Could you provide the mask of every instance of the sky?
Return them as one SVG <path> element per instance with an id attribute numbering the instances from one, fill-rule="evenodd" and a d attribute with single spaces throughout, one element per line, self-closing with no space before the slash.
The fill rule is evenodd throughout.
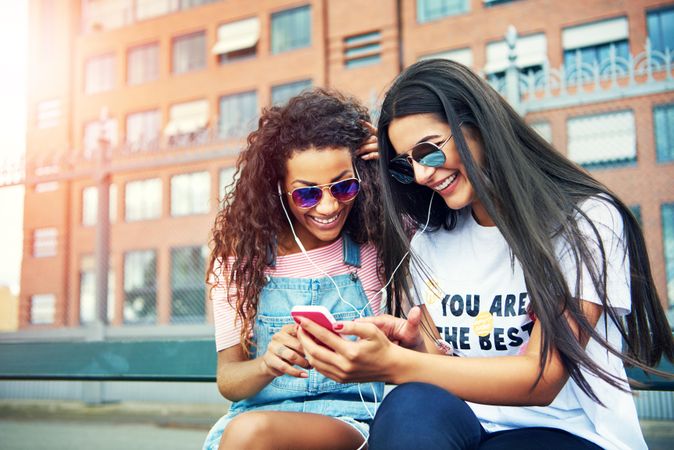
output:
<path id="1" fill-rule="evenodd" d="M 26 72 L 27 50 L 27 0 L 0 0 L 0 53 L 3 63 L 0 72 L 0 132 L 0 165 L 21 156 L 25 152 L 26 116 Z M 22 228 L 23 212 L 23 186 L 0 187 L 0 286 L 4 285 L 9 286 L 13 293 L 18 294 L 23 236 Z"/>

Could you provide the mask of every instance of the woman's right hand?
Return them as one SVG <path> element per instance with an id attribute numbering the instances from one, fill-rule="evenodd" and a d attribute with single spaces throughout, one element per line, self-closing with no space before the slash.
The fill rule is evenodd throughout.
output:
<path id="1" fill-rule="evenodd" d="M 387 337 L 389 340 L 406 348 L 417 350 L 424 348 L 424 343 L 420 328 L 420 324 L 422 317 L 422 312 L 420 308 L 416 306 L 409 311 L 406 319 L 395 317 L 387 314 L 376 316 L 372 316 L 356 319 L 356 322 L 367 322 L 375 324 Z"/>
<path id="2" fill-rule="evenodd" d="M 280 331 L 273 335 L 266 351 L 261 358 L 261 367 L 264 373 L 276 377 L 287 374 L 295 377 L 304 378 L 308 378 L 308 373 L 293 366 L 296 365 L 308 369 L 310 366 L 305 357 L 303 348 L 297 337 L 298 324 L 288 324 L 283 326 Z"/>
<path id="3" fill-rule="evenodd" d="M 360 121 L 370 132 L 370 137 L 366 139 L 356 153 L 359 156 L 364 160 L 375 160 L 379 158 L 377 133 L 377 129 L 374 125 L 369 122 L 365 121 Z"/>

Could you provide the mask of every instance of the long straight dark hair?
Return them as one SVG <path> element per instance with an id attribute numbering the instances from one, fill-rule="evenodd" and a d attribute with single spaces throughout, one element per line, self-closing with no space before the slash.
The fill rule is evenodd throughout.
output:
<path id="1" fill-rule="evenodd" d="M 461 64 L 445 60 L 426 60 L 410 66 L 395 80 L 384 98 L 378 128 L 386 221 L 384 229 L 385 269 L 387 280 L 409 249 L 409 224 L 419 227 L 426 223 L 428 204 L 432 202 L 429 229 L 454 228 L 458 212 L 451 209 L 428 188 L 416 184 L 404 185 L 392 180 L 388 173 L 388 162 L 396 154 L 387 134 L 392 119 L 415 114 L 432 114 L 449 125 L 459 154 L 478 197 L 511 248 L 511 266 L 517 259 L 522 267 L 532 310 L 541 325 L 543 343 L 538 381 L 551 348 L 557 349 L 568 373 L 587 395 L 599 402 L 581 371 L 582 367 L 619 389 L 626 390 L 624 383 L 603 369 L 588 356 L 566 320 L 558 320 L 564 312 L 579 324 L 581 333 L 594 339 L 625 362 L 651 372 L 664 353 L 671 361 L 674 355 L 674 341 L 653 281 L 644 239 L 638 223 L 629 209 L 611 191 L 557 151 L 526 124 L 504 99 L 483 80 Z M 607 294 L 607 266 L 606 253 L 596 227 L 579 206 L 584 200 L 599 195 L 617 210 L 623 222 L 625 243 L 629 257 L 632 312 L 622 320 L 611 307 Z M 593 286 L 601 299 L 604 312 L 617 326 L 626 344 L 625 352 L 615 349 L 596 331 L 583 314 L 579 297 L 580 284 L 576 282 L 575 293 L 570 291 L 558 262 L 554 242 L 561 239 L 568 243 L 577 268 L 576 279 L 580 281 L 583 264 L 588 268 Z M 402 312 L 401 299 L 412 299 L 409 282 L 410 264 L 406 260 L 389 289 L 388 310 Z M 478 164 L 469 151 L 461 126 L 477 134 L 483 144 L 484 163 Z M 579 228 L 578 217 L 588 221 L 601 256 L 598 263 Z"/>

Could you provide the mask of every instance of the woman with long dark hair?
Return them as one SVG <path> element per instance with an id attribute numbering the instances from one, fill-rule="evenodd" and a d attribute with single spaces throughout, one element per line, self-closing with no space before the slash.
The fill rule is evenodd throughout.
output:
<path id="1" fill-rule="evenodd" d="M 349 320 L 381 312 L 381 242 L 383 217 L 376 164 L 358 156 L 372 138 L 367 110 L 355 100 L 320 88 L 295 96 L 284 106 L 274 106 L 262 111 L 257 130 L 251 133 L 237 163 L 236 180 L 215 220 L 208 276 L 213 303 L 218 354 L 217 385 L 222 395 L 233 402 L 229 412 L 210 431 L 203 449 L 267 448 L 352 449 L 364 446 L 375 405 L 384 392 L 382 383 L 341 385 L 316 372 L 307 364 L 290 311 L 294 305 L 323 305 L 339 320 Z"/>
<path id="2" fill-rule="evenodd" d="M 623 363 L 652 371 L 663 355 L 674 357 L 672 335 L 654 285 L 642 232 L 632 213 L 615 194 L 561 154 L 531 129 L 497 92 L 464 66 L 445 60 L 428 60 L 411 65 L 394 82 L 383 100 L 378 129 L 386 218 L 384 239 L 386 276 L 396 275 L 387 300 L 391 312 L 409 311 L 406 319 L 385 316 L 335 325 L 341 333 L 359 335 L 358 342 L 340 342 L 304 320 L 298 334 L 310 365 L 339 382 L 381 380 L 400 385 L 385 398 L 372 425 L 369 444 L 372 449 L 435 448 L 535 448 L 632 449 L 645 447 Z M 308 341 L 304 330 L 325 341 L 335 352 Z M 407 236 L 417 231 L 410 244 Z"/>

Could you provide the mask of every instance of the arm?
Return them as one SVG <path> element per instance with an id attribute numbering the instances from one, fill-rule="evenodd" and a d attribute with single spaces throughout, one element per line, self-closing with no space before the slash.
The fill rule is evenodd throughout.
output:
<path id="1" fill-rule="evenodd" d="M 345 322 L 339 332 L 357 335 L 360 339 L 354 342 L 339 339 L 309 321 L 303 320 L 298 335 L 310 363 L 320 372 L 333 379 L 344 382 L 363 381 L 383 381 L 395 384 L 416 381 L 430 383 L 445 389 L 465 400 L 479 403 L 505 405 L 547 405 L 555 398 L 568 379 L 558 353 L 552 348 L 544 367 L 542 379 L 534 386 L 539 370 L 539 358 L 541 347 L 541 331 L 539 322 L 534 325 L 528 347 L 523 355 L 498 357 L 470 358 L 458 358 L 418 352 L 394 344 L 372 323 Z M 596 324 L 602 311 L 601 307 L 593 303 L 583 302 L 584 311 L 591 324 Z M 307 339 L 304 329 L 333 348 L 335 352 L 319 346 Z M 578 326 L 569 320 L 570 325 L 578 336 Z M 585 335 L 577 337 L 585 345 L 588 339 Z"/>
<path id="2" fill-rule="evenodd" d="M 216 333 L 216 342 L 218 350 L 216 379 L 219 392 L 227 399 L 237 401 L 255 395 L 276 377 L 285 374 L 298 377 L 306 377 L 307 373 L 292 366 L 308 367 L 302 348 L 297 339 L 297 324 L 284 325 L 272 338 L 264 355 L 250 360 L 245 354 L 238 341 L 232 339 L 232 333 L 238 334 L 240 325 L 234 305 L 230 302 L 230 298 L 236 298 L 236 288 L 227 284 L 229 273 L 223 273 L 225 267 L 221 261 L 213 267 L 211 297 L 213 302 L 214 322 Z"/>
<path id="3" fill-rule="evenodd" d="M 218 352 L 217 365 L 217 383 L 219 392 L 226 398 L 232 401 L 237 401 L 253 396 L 259 392 L 276 377 L 286 374 L 297 377 L 307 378 L 308 374 L 292 365 L 298 365 L 305 368 L 309 367 L 296 335 L 297 325 L 289 323 L 273 336 L 265 354 L 260 357 L 248 360 L 239 344 L 225 349 Z"/>

